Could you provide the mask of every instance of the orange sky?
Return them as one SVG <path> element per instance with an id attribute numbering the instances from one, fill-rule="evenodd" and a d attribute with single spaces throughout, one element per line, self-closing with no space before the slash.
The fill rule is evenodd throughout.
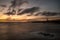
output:
<path id="1" fill-rule="evenodd" d="M 30 20 L 31 21 L 46 21 L 46 18 L 48 17 L 44 16 L 26 16 L 26 14 L 24 15 L 19 16 L 21 15 L 13 15 L 7 16 L 9 15 L 2 15 L 1 13 L 0 18 L 0 19 L 4 19 L 15 20 L 19 20 L 23 22 Z M 47 18 L 50 20 L 53 20 L 60 19 L 60 18 L 55 16 L 51 16 Z"/>

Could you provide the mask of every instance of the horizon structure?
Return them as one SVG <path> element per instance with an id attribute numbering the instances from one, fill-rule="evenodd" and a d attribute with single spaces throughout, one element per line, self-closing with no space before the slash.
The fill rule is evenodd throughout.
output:
<path id="1" fill-rule="evenodd" d="M 39 20 L 36 21 L 40 20 L 41 22 L 41 18 L 43 20 L 60 20 L 60 7 L 59 3 L 60 5 L 60 0 L 4 0 L 6 1 L 2 0 L 0 2 L 0 16 L 1 18 L 0 19 L 4 19 L 9 20 L 7 19 L 12 20 L 23 20 L 27 19 L 25 20 L 34 19 L 32 20 L 37 19 Z M 38 19 L 38 18 L 39 18 L 40 19 Z"/>

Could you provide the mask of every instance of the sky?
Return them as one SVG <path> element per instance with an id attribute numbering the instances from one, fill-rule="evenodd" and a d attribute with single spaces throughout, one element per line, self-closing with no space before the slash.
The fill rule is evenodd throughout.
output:
<path id="1" fill-rule="evenodd" d="M 25 0 L 29 2 L 26 4 L 28 5 L 24 4 L 21 6 L 19 7 L 24 8 L 28 8 L 26 9 L 31 8 L 35 9 L 32 7 L 40 7 L 40 11 L 42 12 L 45 11 L 54 12 L 58 12 L 59 14 L 60 10 L 60 6 L 59 3 L 60 5 L 60 0 Z M 1 5 L 5 5 L 8 6 L 12 3 L 10 2 L 14 0 L 0 0 L 0 10 L 0 14 L 4 13 L 7 11 L 7 7 L 3 6 L 5 7 L 1 7 Z M 18 19 L 21 18 L 19 19 L 23 18 L 24 20 L 24 18 L 26 19 L 30 19 L 33 18 L 31 19 L 36 18 L 34 19 L 39 18 L 37 17 L 41 18 L 45 17 L 46 16 L 41 17 L 41 15 L 38 16 L 38 17 L 33 16 L 27 17 L 29 16 L 25 16 L 26 14 L 25 15 L 21 16 L 23 15 L 19 16 L 15 15 L 17 16 L 13 15 L 15 16 L 10 16 L 13 20 L 14 19 Z M 1 15 L 3 16 L 0 15 L 0 18 L 1 16 L 0 20 L 1 19 L 4 18 L 2 19 L 7 19 L 9 16 L 5 15 Z M 1 8 L 5 8 L 6 9 L 3 9 Z M 1 9 L 3 10 L 2 12 Z M 53 19 L 52 16 L 51 18 Z M 60 17 L 59 15 L 58 17 L 59 17 Z M 60 18 L 59 18 L 57 19 L 60 19 Z M 21 1 L 22 0 L 20 0 L 20 1 Z M 17 10 L 17 9 L 16 8 L 16 10 Z M 30 11 L 30 10 L 29 9 L 29 11 Z M 22 14 L 23 14 L 23 13 L 22 12 Z"/>
<path id="2" fill-rule="evenodd" d="M 24 6 L 26 5 L 21 6 L 24 8 L 33 7 L 40 7 L 40 11 L 45 11 L 56 12 L 60 12 L 60 7 L 59 3 L 60 5 L 60 0 L 25 0 L 29 2 L 28 5 Z M 4 4 L 5 5 L 9 5 L 12 0 L 0 0 L 0 5 Z"/>

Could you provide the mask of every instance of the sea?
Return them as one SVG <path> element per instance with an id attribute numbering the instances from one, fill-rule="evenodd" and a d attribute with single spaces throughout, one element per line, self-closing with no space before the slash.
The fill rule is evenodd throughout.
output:
<path id="1" fill-rule="evenodd" d="M 60 38 L 60 24 L 58 23 L 27 23 L 13 22 L 0 22 L 0 40 L 59 40 Z"/>

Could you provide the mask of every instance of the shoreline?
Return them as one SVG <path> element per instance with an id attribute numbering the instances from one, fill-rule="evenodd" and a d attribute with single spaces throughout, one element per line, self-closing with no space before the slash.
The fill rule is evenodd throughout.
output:
<path id="1" fill-rule="evenodd" d="M 3 22 L 14 22 L 25 23 L 60 23 L 60 20 L 54 20 L 42 21 L 27 21 L 15 20 L 8 20 L 0 19 L 0 23 Z"/>

